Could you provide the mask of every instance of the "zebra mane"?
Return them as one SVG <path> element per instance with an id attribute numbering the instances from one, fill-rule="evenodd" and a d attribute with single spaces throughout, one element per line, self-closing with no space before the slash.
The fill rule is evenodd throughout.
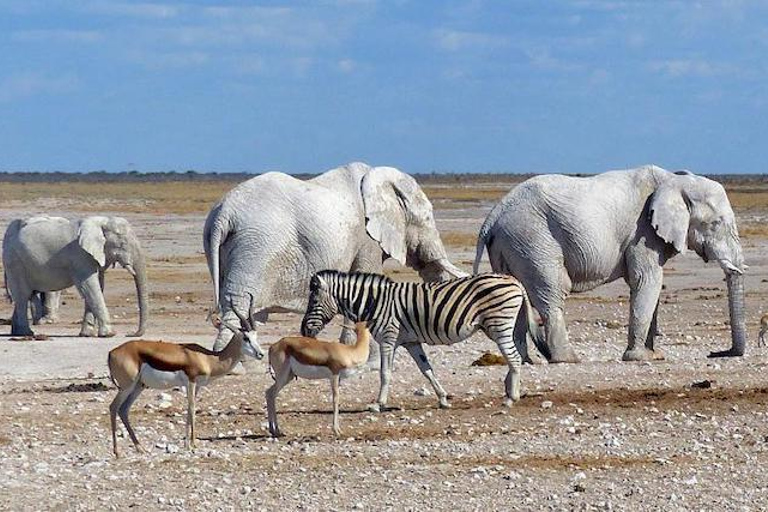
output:
<path id="1" fill-rule="evenodd" d="M 382 274 L 362 272 L 343 272 L 335 270 L 323 270 L 316 273 L 317 276 L 326 280 L 333 280 L 363 277 L 373 277 L 381 283 L 389 284 L 393 282 L 390 278 Z"/>

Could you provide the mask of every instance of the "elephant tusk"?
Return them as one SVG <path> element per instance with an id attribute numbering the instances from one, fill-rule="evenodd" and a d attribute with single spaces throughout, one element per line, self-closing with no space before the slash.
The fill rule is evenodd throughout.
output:
<path id="1" fill-rule="evenodd" d="M 731 262 L 729 260 L 721 259 L 719 263 L 723 270 L 727 272 L 736 273 L 740 275 L 745 271 L 737 267 Z"/>
<path id="2" fill-rule="evenodd" d="M 442 258 L 438 260 L 438 264 L 447 272 L 453 276 L 451 277 L 458 278 L 463 277 L 467 277 L 471 275 L 463 271 L 454 265 L 446 258 Z"/>

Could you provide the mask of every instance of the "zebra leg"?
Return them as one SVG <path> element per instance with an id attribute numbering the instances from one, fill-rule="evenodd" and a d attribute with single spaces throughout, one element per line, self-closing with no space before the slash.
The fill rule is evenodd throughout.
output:
<path id="1" fill-rule="evenodd" d="M 380 358 L 380 387 L 377 402 L 369 405 L 368 409 L 373 412 L 380 412 L 385 409 L 388 397 L 395 351 L 397 344 L 389 341 L 385 341 L 379 344 Z"/>
<path id="2" fill-rule="evenodd" d="M 505 381 L 505 406 L 510 406 L 520 399 L 520 387 L 521 389 L 520 377 L 522 362 L 522 357 L 516 346 L 513 333 L 513 326 L 509 326 L 505 330 L 504 326 L 499 326 L 502 328 L 495 328 L 486 331 L 486 334 L 495 342 L 506 361 L 509 369 Z"/>
<path id="3" fill-rule="evenodd" d="M 433 370 L 421 343 L 408 343 L 405 346 L 409 353 L 416 363 L 423 375 L 425 376 L 432 386 L 438 398 L 440 408 L 450 408 L 446 392 L 435 376 Z"/>

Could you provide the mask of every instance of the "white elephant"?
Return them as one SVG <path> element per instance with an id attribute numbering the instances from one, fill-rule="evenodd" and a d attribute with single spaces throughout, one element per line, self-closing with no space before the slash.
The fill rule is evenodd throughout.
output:
<path id="1" fill-rule="evenodd" d="M 324 173 L 306 182 L 282 173 L 270 172 L 248 180 L 227 193 L 208 215 L 204 231 L 204 247 L 213 282 L 214 298 L 226 321 L 233 323 L 236 319 L 232 307 L 248 309 L 248 293 L 253 295 L 256 318 L 265 323 L 270 312 L 289 311 L 303 313 L 306 307 L 311 275 L 323 269 L 380 272 L 385 254 L 417 270 L 426 281 L 467 275 L 449 262 L 434 221 L 431 203 L 413 178 L 391 167 L 371 167 L 362 163 L 352 163 Z M 223 327 L 214 348 L 220 348 L 231 336 Z M 354 341 L 351 325 L 345 325 L 342 341 Z"/>
<path id="2" fill-rule="evenodd" d="M 134 336 L 143 336 L 148 314 L 145 257 L 140 244 L 127 220 L 119 217 L 91 216 L 75 222 L 59 217 L 40 216 L 27 219 L 17 219 L 11 222 L 4 235 L 3 260 L 7 291 L 14 303 L 12 335 L 32 335 L 27 314 L 29 301 L 39 292 L 54 292 L 74 285 L 86 301 L 80 336 L 114 336 L 103 295 L 104 272 L 111 265 L 118 263 L 129 271 L 134 278 L 138 299 L 140 317 L 138 329 Z M 98 332 L 93 331 L 98 323 Z M 41 300 L 38 294 L 36 301 Z"/>
<path id="3" fill-rule="evenodd" d="M 492 209 L 480 230 L 474 267 L 476 273 L 483 253 L 487 247 L 492 270 L 512 274 L 522 282 L 544 323 L 544 333 L 534 337 L 537 347 L 551 362 L 573 362 L 577 359 L 568 341 L 563 311 L 568 293 L 587 291 L 620 278 L 630 286 L 630 315 L 628 344 L 623 360 L 649 360 L 663 357 L 654 348 L 659 297 L 662 286 L 663 266 L 673 256 L 691 249 L 705 261 L 716 260 L 725 272 L 729 293 L 732 345 L 730 349 L 709 354 L 714 357 L 744 355 L 745 335 L 743 272 L 745 267 L 734 214 L 724 189 L 719 183 L 684 171 L 673 173 L 655 166 L 645 166 L 627 171 L 611 171 L 591 177 L 571 177 L 559 175 L 545 175 L 532 178 L 515 187 Z M 525 343 L 521 329 L 516 332 L 517 343 Z"/>

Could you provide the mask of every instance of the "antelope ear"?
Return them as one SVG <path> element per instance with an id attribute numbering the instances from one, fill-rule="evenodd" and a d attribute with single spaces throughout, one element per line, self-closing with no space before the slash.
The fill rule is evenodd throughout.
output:
<path id="1" fill-rule="evenodd" d="M 650 215 L 651 225 L 659 236 L 666 242 L 672 245 L 679 253 L 685 253 L 687 248 L 687 240 L 690 218 L 690 211 L 681 188 L 673 183 L 667 182 L 661 184 L 651 196 L 650 209 Z"/>
<path id="2" fill-rule="evenodd" d="M 415 180 L 409 176 L 392 167 L 377 167 L 369 170 L 361 181 L 361 191 L 366 217 L 366 230 L 371 237 L 378 242 L 384 252 L 404 265 L 406 261 L 406 233 L 410 204 L 416 193 L 421 192 Z"/>
<path id="3" fill-rule="evenodd" d="M 104 267 L 106 263 L 105 247 L 106 239 L 102 229 L 109 220 L 105 217 L 92 216 L 94 217 L 88 217 L 82 220 L 79 225 L 77 234 L 78 238 L 78 244 L 98 263 L 100 267 Z"/>

